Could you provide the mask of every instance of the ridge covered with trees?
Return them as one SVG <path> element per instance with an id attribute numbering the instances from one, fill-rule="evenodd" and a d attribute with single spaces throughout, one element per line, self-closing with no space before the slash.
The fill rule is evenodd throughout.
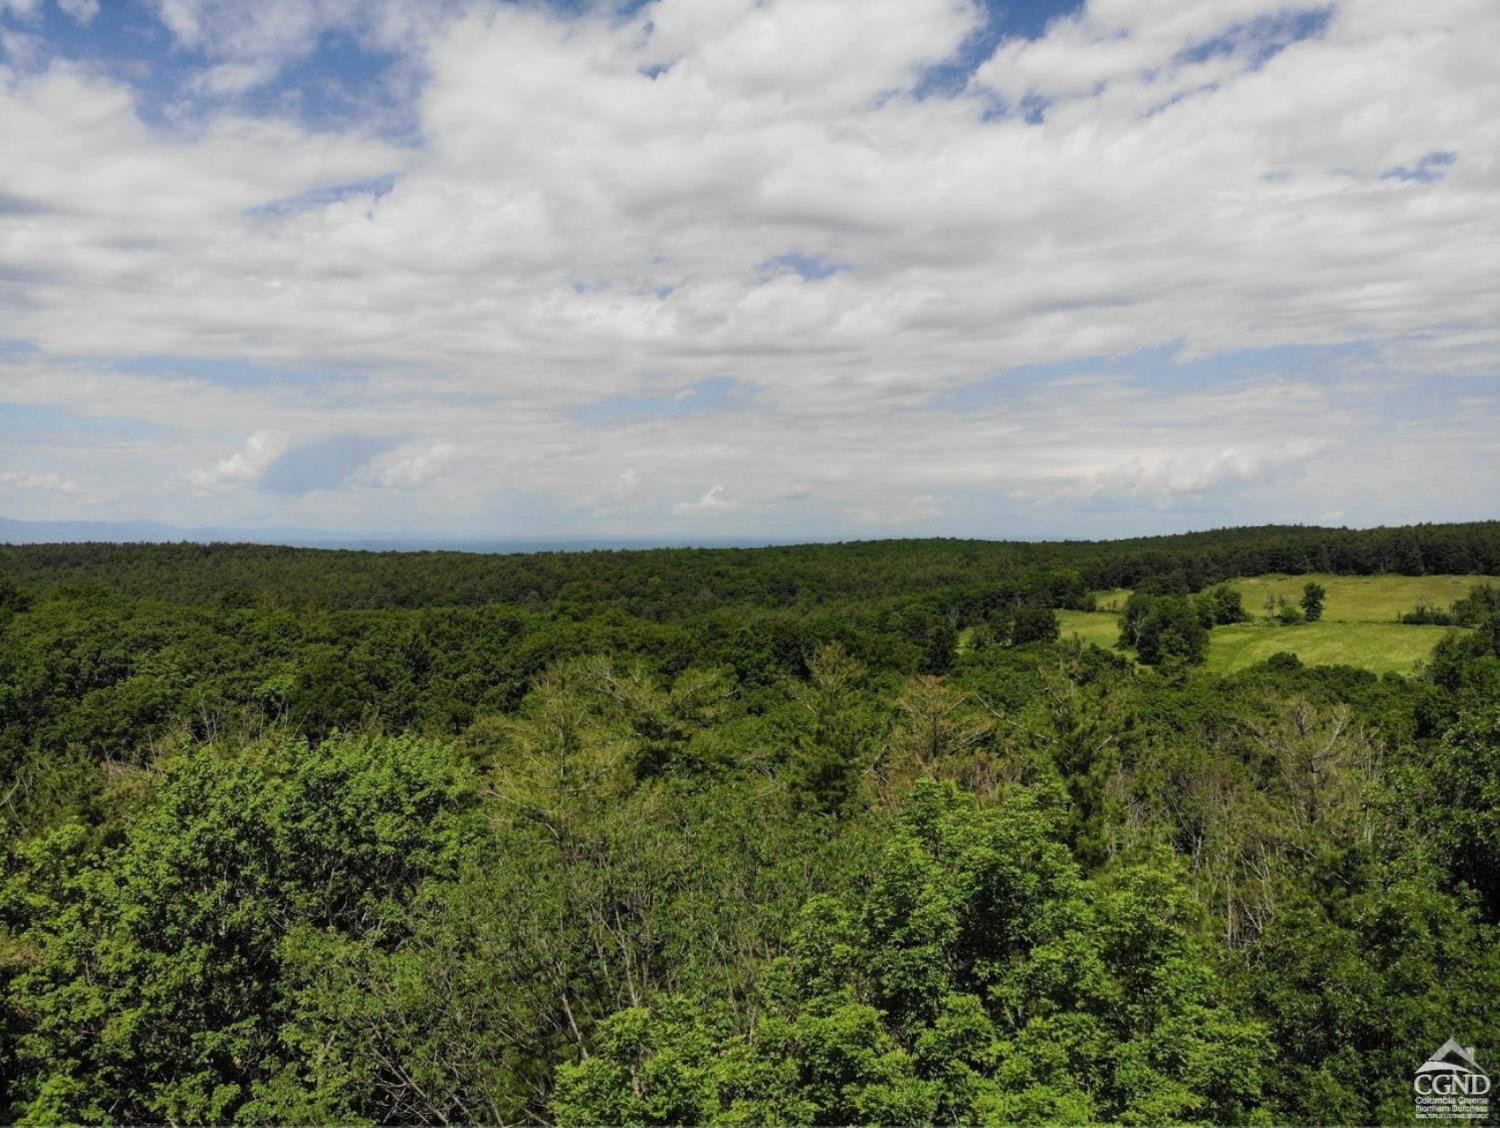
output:
<path id="1" fill-rule="evenodd" d="M 938 589 L 1001 580 L 1029 571 L 1075 570 L 1086 589 L 1135 588 L 1148 579 L 1177 580 L 1190 592 L 1236 576 L 1273 573 L 1398 574 L 1500 574 L 1500 521 L 1355 530 L 1294 526 L 1263 526 L 1110 541 L 1021 542 L 938 539 L 901 541 L 898 552 L 886 541 L 731 549 L 673 549 L 497 554 L 320 550 L 244 544 L 64 544 L 0 545 L 0 573 L 27 589 L 99 584 L 124 595 L 195 604 L 252 596 L 287 605 L 339 609 L 509 604 L 534 606 L 565 598 L 594 609 L 612 607 L 646 618 L 689 617 L 716 603 L 788 608 L 844 599 L 901 597 Z"/>

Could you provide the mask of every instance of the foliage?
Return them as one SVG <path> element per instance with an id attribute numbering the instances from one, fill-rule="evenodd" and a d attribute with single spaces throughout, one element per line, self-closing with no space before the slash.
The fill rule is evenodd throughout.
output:
<path id="1" fill-rule="evenodd" d="M 1326 590 L 1319 584 L 1315 582 L 1308 582 L 1303 589 L 1301 598 L 1299 602 L 1303 617 L 1308 622 L 1315 622 L 1322 617 L 1324 602 L 1326 598 Z"/>
<path id="2" fill-rule="evenodd" d="M 381 931 L 423 879 L 452 870 L 466 838 L 477 830 L 473 779 L 438 746 L 415 741 L 342 738 L 317 747 L 298 741 L 227 760 L 208 750 L 183 755 L 169 764 L 147 810 L 131 822 L 121 843 L 91 854 L 82 827 L 69 823 L 23 847 L 20 872 L 5 890 L 4 913 L 28 958 L 10 985 L 11 1003 L 25 1025 L 16 1050 L 21 1078 L 13 1098 L 23 1117 L 40 1121 L 113 1119 L 218 1122 L 229 1119 L 255 1086 L 284 1065 L 277 1027 L 285 1016 L 286 935 L 299 925 L 355 935 Z"/>
<path id="3" fill-rule="evenodd" d="M 1401 615 L 1400 620 L 1404 624 L 1480 627 L 1494 619 L 1500 618 L 1500 586 L 1486 582 L 1473 587 L 1468 594 L 1454 601 L 1446 611 L 1441 610 L 1428 599 L 1419 600 L 1414 609 Z"/>
<path id="4" fill-rule="evenodd" d="M 1177 666 L 1201 664 L 1207 658 L 1208 632 L 1190 600 L 1182 595 L 1154 596 L 1138 591 L 1130 596 L 1121 619 L 1120 646 L 1134 647 L 1139 661 L 1148 666 Z"/>
<path id="5" fill-rule="evenodd" d="M 1195 932 L 1196 911 L 1165 857 L 1120 867 L 1086 883 L 1028 795 L 1014 790 L 979 808 L 952 787 L 919 783 L 861 902 L 849 908 L 825 897 L 808 903 L 757 1028 L 737 1036 L 681 1000 L 621 1012 L 606 1022 L 595 1054 L 561 1070 L 554 1108 L 561 1123 L 974 1123 L 1041 1119 L 1150 1121 L 1202 1119 L 1238 1123 L 1258 1098 L 1269 1050 L 1263 1027 L 1231 1006 Z"/>
<path id="6" fill-rule="evenodd" d="M 7 1122 L 1128 1123 L 1383 1123 L 1410 1118 L 1410 1069 L 1450 1035 L 1485 1048 L 1499 1044 L 1500 927 L 1500 590 L 1444 573 L 1495 568 L 1496 525 L 1381 530 L 1239 529 L 1115 544 L 1001 545 L 956 541 L 512 557 L 330 553 L 234 546 L 29 546 L 0 553 L 0 803 L 6 862 L 0 893 L 0 1112 Z M 1286 626 L 1241 620 L 1310 586 L 1326 589 L 1325 615 Z M 1459 630 L 1394 623 L 1415 598 L 1452 599 Z M 1060 623 L 1118 636 L 1139 658 L 1058 636 Z"/>
<path id="7" fill-rule="evenodd" d="M 1247 620 L 1249 616 L 1244 609 L 1242 593 L 1237 589 L 1227 584 L 1221 584 L 1203 593 L 1198 602 L 1200 620 L 1206 628 L 1222 625 L 1230 625 Z"/>

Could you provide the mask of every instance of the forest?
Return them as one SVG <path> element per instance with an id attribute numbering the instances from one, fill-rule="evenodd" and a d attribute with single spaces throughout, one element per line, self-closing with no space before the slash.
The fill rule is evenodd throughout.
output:
<path id="1" fill-rule="evenodd" d="M 1411 606 L 1402 621 L 1445 634 L 1410 677 L 1276 655 L 1228 674 L 1203 665 L 1217 632 L 1252 615 L 1230 581 L 1280 573 L 1298 597 L 1275 613 L 1316 622 L 1326 593 L 1311 576 L 1500 576 L 1500 522 L 1364 530 L 1262 526 L 1114 542 L 886 541 L 765 548 L 498 555 L 332 551 L 224 544 L 0 546 L 0 1121 L 20 1123 L 957 1124 L 1345 1124 L 1413 1121 L 1413 1072 L 1450 1037 L 1495 1061 L 1500 1025 L 1500 589 L 1480 583 L 1450 607 Z M 1095 610 L 1104 591 L 1126 591 L 1106 646 L 1064 635 L 1058 616 Z"/>

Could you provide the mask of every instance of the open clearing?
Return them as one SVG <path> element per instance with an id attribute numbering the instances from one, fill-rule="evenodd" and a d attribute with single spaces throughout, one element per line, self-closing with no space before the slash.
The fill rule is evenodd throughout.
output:
<path id="1" fill-rule="evenodd" d="M 1266 593 L 1275 598 L 1284 596 L 1295 604 L 1299 600 L 1305 583 L 1318 582 L 1327 591 L 1322 622 L 1339 622 L 1395 624 L 1398 616 L 1424 601 L 1443 609 L 1481 583 L 1497 582 L 1495 578 L 1481 575 L 1377 576 L 1341 576 L 1325 574 L 1289 576 L 1275 574 L 1231 581 L 1232 586 L 1241 592 L 1246 611 L 1254 617 L 1263 617 Z"/>
<path id="2" fill-rule="evenodd" d="M 1380 576 L 1307 575 L 1270 575 L 1232 580 L 1230 585 L 1240 591 L 1251 622 L 1215 628 L 1210 634 L 1206 669 L 1218 673 L 1230 673 L 1263 661 L 1278 652 L 1294 652 L 1305 664 L 1344 664 L 1376 672 L 1409 674 L 1426 659 L 1449 628 L 1399 625 L 1396 617 L 1424 601 L 1443 609 L 1478 585 L 1497 578 L 1480 575 Z M 1096 593 L 1100 612 L 1059 611 L 1058 616 L 1062 637 L 1078 636 L 1085 641 L 1112 649 L 1119 634 L 1117 613 L 1131 593 L 1127 588 Z M 1283 596 L 1295 604 L 1307 582 L 1317 582 L 1327 590 L 1322 621 L 1286 626 L 1264 622 L 1265 599 L 1269 592 L 1273 601 Z"/>
<path id="3" fill-rule="evenodd" d="M 1443 575 L 1409 576 L 1402 575 L 1348 576 L 1319 573 L 1299 575 L 1270 574 L 1227 581 L 1241 593 L 1246 611 L 1253 616 L 1263 617 L 1265 596 L 1269 593 L 1274 599 L 1284 596 L 1295 604 L 1300 599 L 1303 587 L 1309 582 L 1318 582 L 1326 591 L 1323 621 L 1395 623 L 1398 616 L 1424 601 L 1443 609 L 1479 584 L 1500 582 L 1496 577 L 1481 575 Z M 1095 593 L 1099 610 L 1119 612 L 1131 593 L 1131 589 L 1117 588 Z"/>
<path id="4" fill-rule="evenodd" d="M 1387 622 L 1352 622 L 1323 621 L 1286 626 L 1249 623 L 1218 627 L 1211 631 L 1206 668 L 1216 673 L 1232 673 L 1284 651 L 1296 654 L 1304 664 L 1357 666 L 1378 674 L 1391 673 L 1408 674 L 1429 657 L 1433 648 L 1449 628 L 1429 626 L 1408 626 Z"/>
<path id="5" fill-rule="evenodd" d="M 1107 648 L 1113 648 L 1120 634 L 1119 616 L 1111 611 L 1086 612 L 1060 609 L 1057 613 L 1061 637 L 1066 638 L 1076 635 L 1085 641 Z"/>

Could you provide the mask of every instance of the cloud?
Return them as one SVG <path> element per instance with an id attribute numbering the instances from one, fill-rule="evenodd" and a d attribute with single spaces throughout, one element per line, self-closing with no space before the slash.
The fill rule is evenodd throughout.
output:
<path id="1" fill-rule="evenodd" d="M 71 494 L 76 493 L 78 488 L 75 482 L 52 473 L 40 473 L 9 471 L 0 473 L 0 487 L 24 490 L 56 492 Z"/>
<path id="2" fill-rule="evenodd" d="M 440 442 L 429 446 L 414 449 L 403 448 L 394 452 L 387 458 L 371 466 L 373 480 L 383 487 L 408 489 L 425 485 L 441 475 L 454 459 L 458 450 L 452 443 Z"/>
<path id="3" fill-rule="evenodd" d="M 219 81 L 205 80 L 199 85 L 219 93 L 239 93 L 272 81 L 282 69 L 315 54 L 324 36 L 343 35 L 376 51 L 397 53 L 409 50 L 461 5 L 451 0 L 262 0 L 248 4 L 238 0 L 156 0 L 157 14 L 179 47 L 200 52 L 217 62 L 210 73 L 219 72 Z M 68 0 L 75 6 L 97 5 L 97 0 Z"/>
<path id="4" fill-rule="evenodd" d="M 1113 518 L 1159 528 L 1164 508 L 1208 507 L 1224 521 L 1345 511 L 1353 521 L 1427 517 L 1448 504 L 1472 513 L 1500 489 L 1500 401 L 1473 393 L 1497 377 L 1493 263 L 1500 259 L 1500 95 L 1488 46 L 1500 32 L 1493 0 L 1380 1 L 1293 9 L 1260 0 L 1094 0 L 1038 38 L 1002 42 L 953 96 L 926 93 L 922 76 L 972 42 L 984 12 L 958 0 L 662 0 L 638 6 L 161 0 L 156 11 L 196 74 L 144 125 L 145 86 L 58 57 L 0 72 L 0 147 L 9 157 L 0 225 L 0 321 L 36 352 L 3 363 L 0 400 L 150 423 L 151 437 L 33 436 L 65 477 L 118 482 L 123 504 L 175 521 L 186 507 L 340 525 L 387 516 L 445 527 L 672 529 L 674 516 L 733 512 L 736 527 L 831 535 L 868 526 L 1092 533 Z M 415 125 L 396 145 L 373 117 L 308 124 L 299 61 L 336 85 L 317 53 L 335 41 L 398 60 L 408 77 L 390 87 Z M 282 434 L 275 454 L 226 453 L 223 435 Z M 686 483 L 727 483 L 724 491 L 673 505 Z"/>
<path id="5" fill-rule="evenodd" d="M 896 497 L 884 499 L 878 504 L 846 507 L 843 511 L 850 519 L 864 525 L 904 526 L 923 522 L 939 516 L 943 510 L 942 500 L 932 494 L 922 494 L 913 497 L 905 498 Z"/>
<path id="6" fill-rule="evenodd" d="M 729 497 L 724 486 L 716 485 L 710 488 L 699 500 L 678 502 L 672 506 L 672 513 L 681 516 L 698 516 L 730 513 L 743 508 L 743 503 Z"/>
<path id="7" fill-rule="evenodd" d="M 1185 91 L 1200 89 L 1262 62 L 1272 53 L 1299 39 L 1322 33 L 1332 6 L 1324 4 L 1285 5 L 1256 0 L 1217 0 L 1211 5 L 1143 0 L 1096 0 L 1074 14 L 1051 24 L 1045 37 L 1037 40 L 1015 39 L 1004 44 L 974 74 L 975 86 L 995 91 L 1014 105 L 1033 97 L 1044 101 L 1121 95 L 1110 87 L 1150 88 L 1157 104 Z"/>
<path id="8" fill-rule="evenodd" d="M 195 92 L 215 96 L 224 96 L 245 93 L 272 80 L 276 74 L 276 66 L 267 62 L 226 62 L 203 69 L 190 78 L 188 86 Z"/>
<path id="9" fill-rule="evenodd" d="M 315 491 L 336 489 L 350 479 L 374 457 L 390 449 L 393 444 L 388 440 L 357 435 L 335 435 L 302 444 L 285 451 L 267 465 L 258 478 L 257 487 L 264 493 L 284 497 L 300 497 Z M 413 484 L 399 479 L 388 484 Z M 412 463 L 408 462 L 406 473 L 410 476 Z"/>
<path id="10" fill-rule="evenodd" d="M 69 18 L 82 25 L 88 25 L 100 12 L 100 0 L 57 0 L 58 6 Z"/>
<path id="11" fill-rule="evenodd" d="M 1142 498 L 1165 505 L 1184 498 L 1197 498 L 1218 490 L 1237 488 L 1269 477 L 1293 473 L 1305 467 L 1311 457 L 1327 446 L 1326 442 L 1304 441 L 1255 449 L 1163 450 L 1135 455 L 1108 470 L 1084 476 L 1066 491 L 1084 500 Z"/>
<path id="12" fill-rule="evenodd" d="M 595 517 L 624 512 L 637 506 L 641 497 L 642 487 L 642 477 L 632 468 L 626 468 L 622 473 L 599 482 L 595 488 L 588 489 L 579 501 L 578 508 L 588 510 Z"/>
<path id="13" fill-rule="evenodd" d="M 217 463 L 210 469 L 197 469 L 189 472 L 188 479 L 192 485 L 200 489 L 222 489 L 247 485 L 255 482 L 286 452 L 290 441 L 287 435 L 278 431 L 266 430 L 253 433 L 246 440 L 241 450 Z"/>

